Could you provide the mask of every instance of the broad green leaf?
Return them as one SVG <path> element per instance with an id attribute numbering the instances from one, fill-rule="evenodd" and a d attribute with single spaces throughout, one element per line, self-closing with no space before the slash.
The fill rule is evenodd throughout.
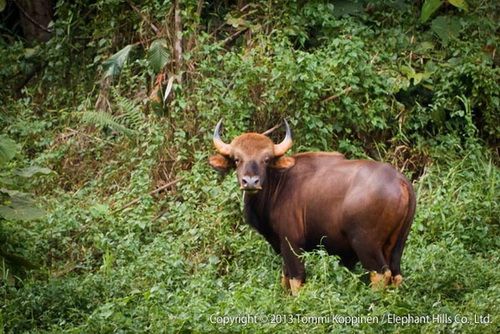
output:
<path id="1" fill-rule="evenodd" d="M 401 66 L 401 67 L 400 71 L 407 76 L 408 76 L 412 75 L 416 73 L 414 68 L 407 66 Z"/>
<path id="2" fill-rule="evenodd" d="M 6 219 L 13 220 L 30 220 L 42 218 L 45 215 L 45 211 L 32 205 L 34 201 L 30 194 L 18 191 L 1 188 L 0 192 L 7 195 L 8 199 L 4 199 L 3 203 L 0 203 L 0 216 Z"/>
<path id="3" fill-rule="evenodd" d="M 468 3 L 464 0 L 449 0 L 449 3 L 458 8 L 460 8 L 466 11 L 468 11 L 469 7 L 468 8 Z"/>
<path id="4" fill-rule="evenodd" d="M 427 52 L 425 51 L 433 50 L 435 47 L 434 43 L 428 41 L 424 41 L 418 45 L 419 49 L 423 51 L 421 52 Z"/>
<path id="5" fill-rule="evenodd" d="M 430 77 L 432 73 L 430 72 L 425 71 L 423 72 L 417 73 L 414 68 L 406 66 L 402 66 L 400 70 L 402 74 L 404 74 L 407 78 L 409 80 L 413 79 L 413 85 L 417 85 L 421 83 L 421 81 L 430 78 Z"/>
<path id="6" fill-rule="evenodd" d="M 426 22 L 433 13 L 442 5 L 443 1 L 439 0 L 425 0 L 424 4 L 422 6 L 420 18 L 420 20 L 422 23 Z"/>
<path id="7" fill-rule="evenodd" d="M 39 219 L 45 217 L 45 210 L 29 205 L 19 205 L 13 204 L 15 205 L 0 205 L 0 216 L 8 220 L 23 220 L 23 221 Z"/>
<path id="8" fill-rule="evenodd" d="M 114 75 L 119 74 L 123 66 L 127 60 L 130 53 L 134 45 L 128 45 L 103 62 L 103 66 L 105 71 L 104 78 Z"/>
<path id="9" fill-rule="evenodd" d="M 163 68 L 169 60 L 169 53 L 167 47 L 167 43 L 165 39 L 157 39 L 152 42 L 149 49 L 148 54 L 148 58 L 149 64 L 155 73 L 160 73 Z"/>
<path id="10" fill-rule="evenodd" d="M 27 167 L 22 169 L 18 169 L 14 171 L 14 174 L 22 177 L 29 178 L 33 176 L 43 175 L 56 174 L 55 172 L 50 169 L 37 166 L 30 166 L 32 167 Z"/>
<path id="11" fill-rule="evenodd" d="M 4 135 L 0 136 L 0 166 L 4 165 L 14 157 L 16 153 L 17 149 L 17 147 L 16 142 Z"/>
<path id="12" fill-rule="evenodd" d="M 30 194 L 15 190 L 6 189 L 4 188 L 0 188 L 0 193 L 7 195 L 8 199 L 8 203 L 0 203 L 1 204 L 17 203 L 18 204 L 30 204 L 34 203 L 34 201 Z"/>
<path id="13" fill-rule="evenodd" d="M 24 55 L 26 59 L 33 57 L 39 50 L 39 48 L 26 48 L 25 51 Z"/>
<path id="14" fill-rule="evenodd" d="M 6 6 L 6 0 L 0 0 L 0 12 L 4 11 L 4 10 Z"/>
<path id="15" fill-rule="evenodd" d="M 3 176 L 0 176 L 0 185 L 4 186 L 7 185 L 11 186 L 15 184 L 14 180 L 12 178 L 10 172 L 7 177 Z"/>
<path id="16" fill-rule="evenodd" d="M 420 83 L 426 76 L 426 74 L 424 73 L 417 73 L 409 77 L 409 79 L 414 79 L 413 84 L 416 85 L 420 84 Z"/>
<path id="17" fill-rule="evenodd" d="M 246 27 L 248 26 L 248 22 L 242 18 L 234 17 L 229 17 L 227 20 L 227 24 L 228 24 L 234 27 L 234 28 L 238 28 L 240 26 Z"/>
<path id="18" fill-rule="evenodd" d="M 452 38 L 456 38 L 459 34 L 462 27 L 461 23 L 459 18 L 455 17 L 439 16 L 433 20 L 431 26 L 431 30 L 442 40 L 444 44 L 448 44 L 448 43 Z"/>

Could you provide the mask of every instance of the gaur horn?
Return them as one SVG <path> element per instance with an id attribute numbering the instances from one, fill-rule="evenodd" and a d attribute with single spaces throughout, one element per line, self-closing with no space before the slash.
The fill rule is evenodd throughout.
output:
<path id="1" fill-rule="evenodd" d="M 274 147 L 274 152 L 275 156 L 280 156 L 285 154 L 287 150 L 291 147 L 292 143 L 292 137 L 290 128 L 288 123 L 285 118 L 284 122 L 286 127 L 286 135 L 283 141 L 279 144 L 275 144 Z"/>
<path id="2" fill-rule="evenodd" d="M 231 145 L 225 143 L 221 140 L 220 135 L 220 129 L 222 125 L 222 118 L 218 123 L 215 129 L 213 137 L 213 143 L 217 151 L 221 154 L 225 156 L 229 156 L 231 151 Z"/>

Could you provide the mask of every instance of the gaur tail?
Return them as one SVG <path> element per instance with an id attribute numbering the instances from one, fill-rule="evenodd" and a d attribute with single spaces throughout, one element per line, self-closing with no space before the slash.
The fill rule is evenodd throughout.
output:
<path id="1" fill-rule="evenodd" d="M 391 257 L 391 262 L 390 266 L 394 282 L 392 282 L 398 286 L 402 279 L 400 267 L 400 263 L 404 247 L 412 224 L 416 209 L 416 197 L 413 188 L 412 184 L 405 178 L 401 181 L 408 193 L 408 210 L 405 217 L 403 221 L 403 225 L 399 233 L 398 237 L 394 246 L 392 250 Z"/>

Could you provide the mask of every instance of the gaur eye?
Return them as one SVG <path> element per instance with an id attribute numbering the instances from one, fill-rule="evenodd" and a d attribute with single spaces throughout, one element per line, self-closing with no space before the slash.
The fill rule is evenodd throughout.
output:
<path id="1" fill-rule="evenodd" d="M 235 158 L 234 161 L 237 166 L 241 161 L 239 158 Z"/>
<path id="2" fill-rule="evenodd" d="M 263 160 L 263 161 L 265 164 L 269 163 L 270 159 L 269 157 L 265 157 Z"/>

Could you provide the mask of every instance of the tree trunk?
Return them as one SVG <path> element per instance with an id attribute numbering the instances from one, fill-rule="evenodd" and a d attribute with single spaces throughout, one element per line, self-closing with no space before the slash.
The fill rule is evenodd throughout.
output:
<path id="1" fill-rule="evenodd" d="M 181 15 L 180 0 L 174 0 L 174 34 L 175 32 L 174 41 L 174 51 L 175 65 L 177 77 L 177 81 L 182 85 L 182 50 L 183 52 L 182 45 L 182 26 Z"/>
<path id="2" fill-rule="evenodd" d="M 51 31 L 48 27 L 48 24 L 53 20 L 55 0 L 15 0 L 14 2 L 20 11 L 21 23 L 22 29 L 23 27 L 24 36 L 28 42 L 38 41 L 45 42 L 49 40 L 51 36 Z"/>

